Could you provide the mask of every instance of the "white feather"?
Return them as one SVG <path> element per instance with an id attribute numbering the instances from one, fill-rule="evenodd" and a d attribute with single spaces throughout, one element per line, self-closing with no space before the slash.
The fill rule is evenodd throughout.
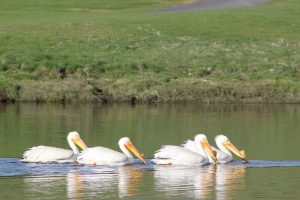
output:
<path id="1" fill-rule="evenodd" d="M 73 156 L 74 156 L 73 151 L 60 148 L 53 147 L 47 146 L 36 146 L 38 147 L 33 147 L 28 150 L 24 152 L 22 161 L 25 162 L 52 162 L 60 160 L 72 160 Z"/>
<path id="2" fill-rule="evenodd" d="M 130 140 L 128 137 L 124 137 L 119 140 L 118 144 L 120 148 L 123 153 L 121 153 L 111 149 L 103 147 L 95 147 L 84 150 L 86 151 L 81 152 L 77 158 L 77 162 L 84 164 L 99 165 L 120 166 L 129 164 L 133 163 L 133 156 L 125 146 L 132 142 Z"/>
<path id="3" fill-rule="evenodd" d="M 188 140 L 183 144 L 181 146 L 187 149 L 196 153 L 200 153 L 199 152 L 197 149 L 197 145 L 196 147 L 195 141 L 189 140 Z"/>
<path id="4" fill-rule="evenodd" d="M 73 131 L 68 133 L 67 139 L 68 143 L 72 150 L 73 151 L 70 150 L 54 147 L 40 145 L 40 146 L 33 147 L 23 153 L 23 159 L 20 161 L 27 162 L 39 162 L 43 163 L 50 162 L 74 162 L 79 151 L 75 144 L 74 145 L 73 139 L 78 136 L 81 141 L 80 136 L 77 132 Z"/>
<path id="5" fill-rule="evenodd" d="M 167 145 L 165 145 L 154 154 L 154 158 L 156 159 L 151 160 L 156 164 L 168 164 L 177 165 L 196 166 L 200 166 L 208 163 L 208 160 L 204 157 L 194 152 L 179 146 Z"/>
<path id="6" fill-rule="evenodd" d="M 77 162 L 84 164 L 103 165 L 120 166 L 125 165 L 131 163 L 131 159 L 129 159 L 126 155 L 108 148 L 102 147 L 92 147 L 94 148 L 89 148 L 81 152 L 77 158 Z"/>

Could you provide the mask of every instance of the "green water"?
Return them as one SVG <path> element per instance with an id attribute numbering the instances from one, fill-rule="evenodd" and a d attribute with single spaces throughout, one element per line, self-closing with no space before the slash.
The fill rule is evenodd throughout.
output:
<path id="1" fill-rule="evenodd" d="M 209 105 L 195 104 L 144 106 L 81 104 L 66 105 L 46 104 L 15 104 L 13 105 L 0 105 L 0 182 L 0 199 L 116 199 L 120 198 L 137 199 L 299 199 L 300 195 L 300 153 L 298 144 L 300 140 L 300 105 Z M 152 158 L 154 151 L 164 144 L 178 144 L 200 132 L 206 133 L 210 143 L 214 145 L 213 136 L 222 133 L 227 135 L 236 146 L 246 151 L 250 164 L 244 165 L 240 163 L 220 166 L 207 166 L 200 168 L 192 168 L 164 167 L 152 165 L 142 166 L 138 165 L 115 168 L 101 167 L 28 164 L 19 163 L 18 159 L 27 148 L 41 144 L 58 147 L 69 148 L 66 141 L 66 136 L 69 130 L 77 130 L 89 146 L 103 146 L 118 150 L 117 142 L 120 137 L 125 136 L 130 137 L 137 148 L 144 153 L 146 158 Z M 296 164 L 290 167 L 291 160 L 295 160 Z M 277 160 L 274 165 L 271 160 Z"/>

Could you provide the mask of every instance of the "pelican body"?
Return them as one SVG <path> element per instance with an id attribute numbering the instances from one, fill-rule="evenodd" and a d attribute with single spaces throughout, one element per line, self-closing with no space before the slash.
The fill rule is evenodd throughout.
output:
<path id="1" fill-rule="evenodd" d="M 33 147 L 23 153 L 23 159 L 20 161 L 27 162 L 38 162 L 42 163 L 53 162 L 74 162 L 79 152 L 79 149 L 75 146 L 78 145 L 82 150 L 87 149 L 87 146 L 82 140 L 77 132 L 73 131 L 68 134 L 67 139 L 68 143 L 72 150 L 69 150 L 55 147 L 47 146 L 42 146 L 44 145 Z"/>
<path id="2" fill-rule="evenodd" d="M 219 135 L 215 137 L 215 141 L 217 146 L 219 149 L 212 147 L 212 149 L 216 152 L 217 156 L 217 160 L 221 163 L 227 163 L 232 161 L 233 159 L 233 157 L 231 153 L 232 152 L 239 157 L 247 162 L 245 153 L 242 149 L 241 151 L 237 149 L 238 148 L 234 146 L 226 136 L 222 135 Z M 196 153 L 200 153 L 198 150 L 194 141 L 188 140 L 186 143 L 182 145 L 183 147 L 192 151 Z M 210 158 L 209 159 L 210 163 L 214 163 L 214 160 Z"/>
<path id="3" fill-rule="evenodd" d="M 117 166 L 121 166 L 129 164 L 132 164 L 134 161 L 133 157 L 130 151 L 136 155 L 140 160 L 146 164 L 146 162 L 143 157 L 143 155 L 139 153 L 139 152 L 128 137 L 124 137 L 119 140 L 118 144 L 123 153 L 121 153 L 111 149 L 103 147 L 95 147 L 89 148 L 85 150 L 80 153 L 76 160 L 78 163 L 94 165 L 102 165 Z"/>
<path id="4" fill-rule="evenodd" d="M 152 160 L 155 164 L 170 165 L 176 165 L 195 166 L 199 166 L 203 165 L 208 164 L 210 163 L 208 158 L 211 157 L 217 162 L 217 160 L 214 153 L 207 140 L 206 136 L 202 134 L 199 134 L 195 136 L 195 146 L 197 149 L 197 153 L 195 152 L 180 146 L 168 145 L 162 146 L 154 155 L 154 159 Z"/>

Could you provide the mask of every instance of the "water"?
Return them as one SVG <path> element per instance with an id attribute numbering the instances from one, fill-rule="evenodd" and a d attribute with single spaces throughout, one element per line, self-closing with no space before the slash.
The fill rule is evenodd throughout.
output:
<path id="1" fill-rule="evenodd" d="M 16 104 L 12 105 L 0 105 L 0 199 L 116 199 L 120 198 L 131 199 L 299 199 L 300 193 L 300 155 L 299 151 L 300 131 L 300 105 L 203 105 L 199 104 L 185 105 L 132 106 L 124 105 L 112 105 L 106 106 L 94 104 L 59 105 L 53 104 L 44 105 L 26 104 Z M 129 136 L 137 148 L 148 158 L 152 157 L 154 151 L 164 144 L 180 144 L 187 139 L 202 131 L 206 133 L 210 143 L 214 144 L 213 139 L 216 134 L 223 133 L 227 135 L 236 146 L 246 151 L 250 163 L 246 164 L 238 159 L 229 164 L 216 166 L 192 167 L 157 166 L 150 163 L 146 165 L 140 165 L 138 159 L 133 166 L 116 167 L 93 166 L 84 166 L 77 164 L 41 164 L 23 163 L 18 160 L 27 148 L 42 144 L 67 148 L 66 135 L 69 130 L 77 130 L 89 146 L 101 145 L 118 150 L 117 143 L 118 139 L 123 136 Z"/>

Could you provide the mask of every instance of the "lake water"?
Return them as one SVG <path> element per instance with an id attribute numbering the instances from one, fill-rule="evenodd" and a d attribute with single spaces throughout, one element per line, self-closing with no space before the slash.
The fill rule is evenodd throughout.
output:
<path id="1" fill-rule="evenodd" d="M 116 199 L 120 198 L 131 199 L 300 199 L 300 153 L 299 149 L 300 135 L 300 105 L 217 105 L 191 104 L 130 106 L 125 105 L 77 104 L 66 105 L 54 104 L 14 104 L 10 105 L 0 105 L 0 199 Z M 195 134 L 202 132 L 206 133 L 210 143 L 214 145 L 214 136 L 221 133 L 227 135 L 236 146 L 245 150 L 250 161 L 248 165 L 237 159 L 230 163 L 216 166 L 190 167 L 159 166 L 149 163 L 145 165 L 140 165 L 137 159 L 132 166 L 116 167 L 94 166 L 83 166 L 76 164 L 37 164 L 23 163 L 18 160 L 27 148 L 41 144 L 58 147 L 69 148 L 65 137 L 70 130 L 77 130 L 88 146 L 103 146 L 118 150 L 117 142 L 120 137 L 126 136 L 130 137 L 135 145 L 148 159 L 153 157 L 153 153 L 163 144 L 181 144 L 184 140 L 193 138 Z"/>

